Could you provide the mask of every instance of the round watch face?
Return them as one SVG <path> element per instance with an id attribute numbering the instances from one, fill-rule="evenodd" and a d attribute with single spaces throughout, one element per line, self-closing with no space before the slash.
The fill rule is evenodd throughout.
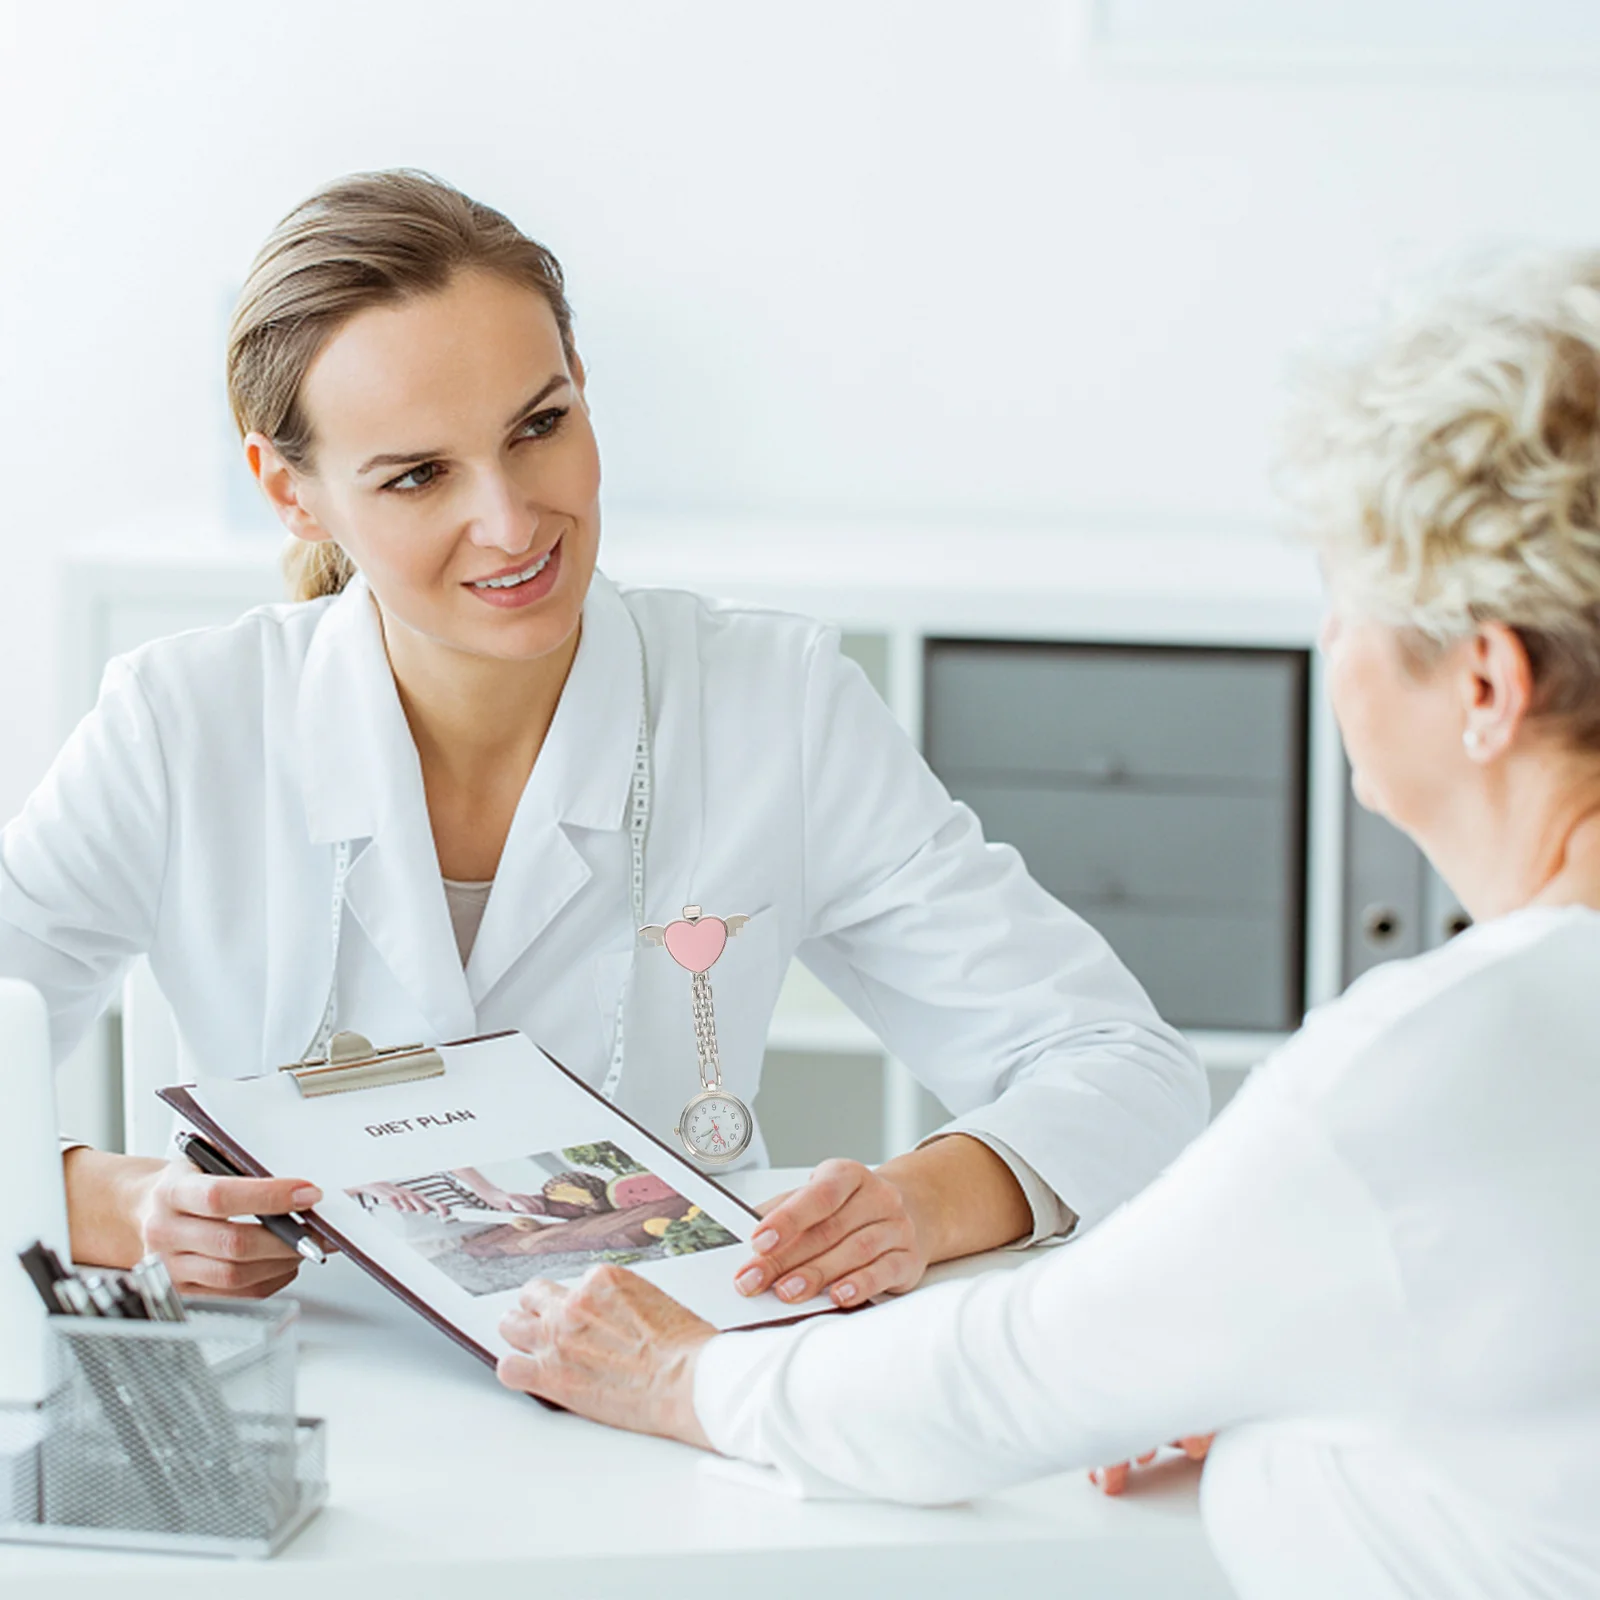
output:
<path id="1" fill-rule="evenodd" d="M 712 1090 L 696 1096 L 685 1109 L 679 1124 L 680 1138 L 690 1153 L 704 1161 L 719 1162 L 733 1159 L 745 1150 L 752 1136 L 752 1120 L 748 1108 L 736 1097 L 724 1091 Z"/>

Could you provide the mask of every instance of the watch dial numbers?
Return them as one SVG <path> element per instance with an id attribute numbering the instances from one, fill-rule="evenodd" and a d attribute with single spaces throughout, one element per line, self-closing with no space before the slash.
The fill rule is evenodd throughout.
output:
<path id="1" fill-rule="evenodd" d="M 747 1141 L 749 1133 L 748 1116 L 742 1107 L 728 1099 L 710 1098 L 699 1102 L 690 1110 L 685 1125 L 685 1133 L 690 1144 L 707 1155 L 724 1155 L 737 1150 Z"/>

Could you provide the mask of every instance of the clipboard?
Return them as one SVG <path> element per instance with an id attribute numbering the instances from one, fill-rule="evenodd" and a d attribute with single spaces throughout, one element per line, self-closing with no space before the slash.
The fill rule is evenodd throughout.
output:
<path id="1" fill-rule="evenodd" d="M 335 1097 L 346 1107 L 388 1103 L 420 1086 L 437 1094 L 452 1081 L 448 1053 L 518 1041 L 552 1072 L 567 1105 L 589 1106 L 600 1123 L 625 1127 L 633 1156 L 648 1154 L 650 1175 L 663 1171 L 681 1198 L 695 1188 L 715 1193 L 717 1212 L 749 1224 L 745 1238 L 759 1219 L 759 1212 L 716 1180 L 694 1167 L 667 1143 L 607 1100 L 548 1052 L 512 1029 L 442 1043 L 436 1047 L 408 1046 L 358 1052 L 346 1045 L 342 1058 L 332 1048 L 324 1061 L 294 1064 L 282 1071 L 293 1080 L 308 1071 L 312 1086 L 296 1080 L 295 1087 L 308 1109 L 327 1106 Z M 303 1216 L 318 1240 L 338 1250 L 421 1317 L 492 1370 L 498 1364 L 495 1352 L 462 1321 L 457 1297 L 435 1285 L 425 1291 L 428 1276 L 379 1258 L 400 1255 L 398 1248 L 373 1249 L 370 1228 L 365 1240 L 321 1214 L 331 1197 L 324 1182 L 324 1206 Z M 233 1094 L 262 1078 L 162 1088 L 157 1096 L 224 1152 L 246 1175 L 275 1176 L 255 1142 L 202 1102 L 201 1095 Z M 781 1326 L 822 1314 L 842 1314 L 830 1301 L 796 1311 L 768 1293 L 752 1301 L 737 1296 L 731 1285 L 732 1265 L 723 1249 L 709 1251 L 742 1311 L 770 1300 L 774 1315 L 735 1322 L 709 1317 L 722 1332 Z M 276 1114 L 285 1128 L 294 1115 L 287 1083 L 265 1091 L 281 1104 Z M 544 1275 L 533 1264 L 522 1281 Z M 388 1091 L 368 1103 L 372 1090 Z M 330 1113 L 324 1110 L 311 1115 L 325 1121 Z M 313 1162 L 306 1174 L 318 1182 Z M 676 1293 L 670 1282 L 661 1283 L 666 1292 Z"/>

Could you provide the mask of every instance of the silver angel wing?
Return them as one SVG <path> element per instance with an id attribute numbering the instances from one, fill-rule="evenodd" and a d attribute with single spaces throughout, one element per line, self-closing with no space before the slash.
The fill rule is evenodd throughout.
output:
<path id="1" fill-rule="evenodd" d="M 638 931 L 638 937 L 644 944 L 659 946 L 664 945 L 665 939 L 665 925 L 656 924 L 642 926 Z"/>
<path id="2" fill-rule="evenodd" d="M 750 919 L 748 915 L 736 914 L 724 918 L 728 937 L 736 937 Z"/>

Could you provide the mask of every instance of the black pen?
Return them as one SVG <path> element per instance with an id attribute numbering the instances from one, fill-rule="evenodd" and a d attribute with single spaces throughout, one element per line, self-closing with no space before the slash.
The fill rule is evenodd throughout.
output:
<path id="1" fill-rule="evenodd" d="M 57 1287 L 70 1275 L 64 1268 L 55 1252 L 40 1241 L 36 1242 L 17 1255 L 48 1311 L 53 1313 L 67 1310 Z"/>
<path id="2" fill-rule="evenodd" d="M 194 1134 L 180 1133 L 175 1141 L 180 1152 L 184 1157 L 209 1175 L 223 1177 L 250 1177 L 207 1141 Z M 302 1224 L 290 1216 L 257 1216 L 258 1221 L 274 1235 L 308 1261 L 325 1264 L 326 1253 Z"/>

